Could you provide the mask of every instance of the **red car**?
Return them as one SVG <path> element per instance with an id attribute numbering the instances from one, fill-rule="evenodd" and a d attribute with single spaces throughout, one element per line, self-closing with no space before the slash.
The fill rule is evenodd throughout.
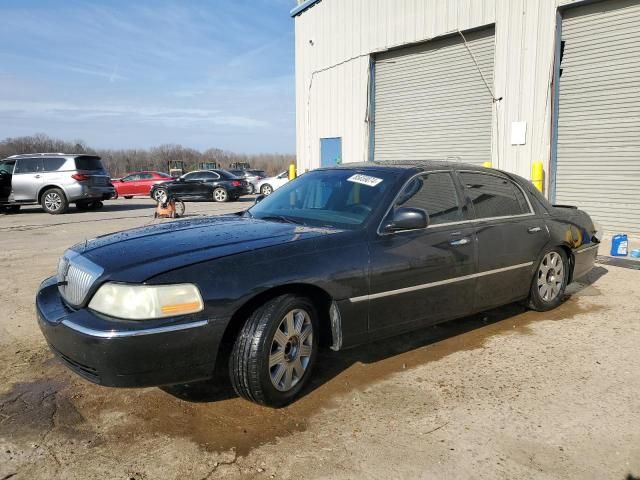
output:
<path id="1" fill-rule="evenodd" d="M 149 197 L 151 188 L 154 184 L 162 183 L 173 179 L 171 176 L 165 173 L 153 171 L 145 171 L 132 173 L 120 179 L 112 180 L 114 186 L 116 191 L 115 199 L 120 196 L 129 199 L 135 196 L 142 196 Z"/>

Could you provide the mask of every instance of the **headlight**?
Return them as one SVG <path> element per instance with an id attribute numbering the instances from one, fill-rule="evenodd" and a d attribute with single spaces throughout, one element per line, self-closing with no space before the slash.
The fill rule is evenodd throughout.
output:
<path id="1" fill-rule="evenodd" d="M 197 287 L 192 284 L 161 285 L 155 286 L 122 284 L 116 283 L 106 283 L 100 287 L 89 303 L 89 308 L 100 313 L 118 318 L 134 320 L 153 319 L 200 312 L 204 307 L 200 293 Z"/>

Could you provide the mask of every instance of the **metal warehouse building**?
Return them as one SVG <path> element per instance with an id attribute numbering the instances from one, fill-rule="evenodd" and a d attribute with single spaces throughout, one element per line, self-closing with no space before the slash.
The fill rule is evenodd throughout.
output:
<path id="1" fill-rule="evenodd" d="M 545 169 L 545 193 L 554 203 L 577 205 L 588 210 L 608 231 L 640 232 L 640 0 L 573 1 L 569 0 L 307 0 L 292 10 L 296 35 L 296 89 L 298 169 L 302 171 L 339 162 L 401 159 L 443 159 L 480 164 L 489 160 L 493 166 L 530 178 L 532 162 L 542 161 Z"/>

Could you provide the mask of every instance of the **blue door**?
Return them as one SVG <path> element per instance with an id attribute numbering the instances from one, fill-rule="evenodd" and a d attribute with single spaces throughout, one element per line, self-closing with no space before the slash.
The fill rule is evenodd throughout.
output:
<path id="1" fill-rule="evenodd" d="M 335 137 L 333 138 L 321 138 L 320 141 L 321 158 L 320 167 L 328 167 L 338 165 L 342 163 L 342 137 Z"/>

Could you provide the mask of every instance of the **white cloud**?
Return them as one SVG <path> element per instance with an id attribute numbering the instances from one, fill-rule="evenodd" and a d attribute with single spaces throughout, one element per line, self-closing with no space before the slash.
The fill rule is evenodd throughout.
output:
<path id="1" fill-rule="evenodd" d="M 145 107 L 110 105 L 83 105 L 61 102 L 39 102 L 0 100 L 0 116 L 14 116 L 34 118 L 47 118 L 52 120 L 77 121 L 109 117 L 117 117 L 141 123 L 160 124 L 167 126 L 186 127 L 196 124 L 206 124 L 252 128 L 268 127 L 268 122 L 243 116 L 227 115 L 218 110 L 187 108 L 167 108 Z"/>

